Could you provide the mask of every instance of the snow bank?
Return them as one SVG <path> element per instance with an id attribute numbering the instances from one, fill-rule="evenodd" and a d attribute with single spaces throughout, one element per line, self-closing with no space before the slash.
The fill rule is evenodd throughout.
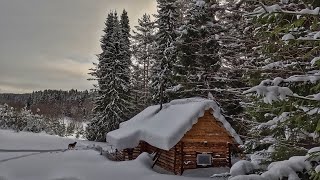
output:
<path id="1" fill-rule="evenodd" d="M 228 180 L 270 180 L 268 179 L 267 179 L 258 175 L 254 174 L 250 175 L 242 175 L 234 177 L 233 177 L 230 179 Z"/>
<path id="2" fill-rule="evenodd" d="M 244 160 L 240 160 L 231 167 L 230 172 L 231 176 L 234 177 L 241 175 L 246 175 L 252 173 L 256 169 L 254 164 L 249 161 Z"/>
<path id="3" fill-rule="evenodd" d="M 297 172 L 301 172 L 304 170 L 310 170 L 311 166 L 311 165 L 307 160 L 306 162 L 307 158 L 306 156 L 296 156 L 292 157 L 288 160 L 271 163 L 268 168 L 268 171 L 262 174 L 261 176 L 271 180 L 276 180 L 286 177 L 293 180 L 298 180 L 300 179 L 297 174 Z"/>
<path id="4" fill-rule="evenodd" d="M 258 179 L 265 180 L 277 180 L 285 178 L 287 178 L 290 180 L 301 180 L 298 176 L 297 172 L 301 172 L 305 170 L 310 170 L 312 166 L 311 165 L 309 161 L 307 161 L 308 156 L 295 156 L 293 157 L 292 157 L 288 160 L 276 162 L 271 163 L 268 167 L 268 171 L 264 172 L 261 176 L 257 175 L 239 175 L 232 178 L 229 180 L 249 180 L 254 179 L 260 180 Z M 246 171 L 241 171 L 245 166 L 249 166 L 249 171 L 250 169 L 250 162 L 246 162 L 243 166 L 240 165 L 236 167 L 240 173 L 244 173 Z"/>
<path id="5" fill-rule="evenodd" d="M 22 157 L 17 152 L 16 157 L 10 153 L 13 159 L 2 163 L 0 157 L 0 180 L 102 180 L 106 179 L 111 180 L 124 180 L 128 179 L 133 180 L 202 180 L 205 178 L 186 177 L 173 175 L 159 174 L 155 172 L 151 169 L 152 162 L 152 156 L 146 153 L 141 154 L 136 160 L 120 162 L 109 161 L 97 152 L 90 149 L 76 147 L 77 150 L 72 150 L 63 152 L 30 154 L 30 155 Z M 55 136 L 50 136 L 42 134 L 24 133 L 15 133 L 11 131 L 6 131 L 0 130 L 0 143 L 1 148 L 12 148 L 11 144 L 15 144 L 15 148 L 20 149 L 29 148 L 32 146 L 38 146 L 39 149 L 47 149 L 49 146 L 56 149 L 72 140 Z M 4 133 L 6 137 L 1 137 Z"/>
<path id="6" fill-rule="evenodd" d="M 75 140 L 73 139 L 69 139 L 56 136 L 49 135 L 45 133 L 37 133 L 21 132 L 17 133 L 13 131 L 9 130 L 1 130 L 0 133 L 0 149 L 18 149 L 39 150 L 43 150 L 62 149 L 66 149 L 68 144 L 74 142 Z M 23 142 L 19 143 L 15 142 L 20 139 L 23 137 Z M 10 141 L 6 140 L 10 138 Z"/>
<path id="7" fill-rule="evenodd" d="M 189 98 L 185 99 L 174 100 L 167 104 L 163 104 L 163 110 L 159 110 L 159 105 L 149 107 L 128 121 L 121 124 L 119 129 L 108 133 L 106 138 L 109 143 L 119 149 L 132 148 L 137 147 L 140 141 L 144 141 L 155 147 L 166 150 L 170 149 L 181 140 L 185 133 L 191 129 L 193 125 L 197 123 L 198 119 L 203 116 L 206 110 L 213 109 L 213 115 L 215 119 L 221 122 L 225 128 L 235 140 L 238 144 L 243 144 L 239 136 L 220 112 L 221 110 L 215 101 L 201 98 Z"/>

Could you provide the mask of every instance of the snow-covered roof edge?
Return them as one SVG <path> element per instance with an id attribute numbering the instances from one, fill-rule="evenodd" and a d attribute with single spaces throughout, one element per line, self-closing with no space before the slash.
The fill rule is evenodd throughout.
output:
<path id="1" fill-rule="evenodd" d="M 240 137 L 232 127 L 230 124 L 221 113 L 221 109 L 220 108 L 215 101 L 213 101 L 215 105 L 215 109 L 214 107 L 210 107 L 213 109 L 213 115 L 215 118 L 217 120 L 221 122 L 226 130 L 227 130 L 237 143 L 242 145 L 243 143 Z"/>

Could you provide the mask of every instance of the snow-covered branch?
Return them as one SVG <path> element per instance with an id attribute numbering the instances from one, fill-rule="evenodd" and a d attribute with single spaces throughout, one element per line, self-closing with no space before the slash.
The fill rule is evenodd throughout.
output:
<path id="1" fill-rule="evenodd" d="M 260 3 L 261 7 L 256 9 L 255 11 L 251 13 L 245 14 L 245 16 L 251 16 L 260 15 L 268 13 L 268 14 L 275 13 L 291 14 L 294 15 L 307 15 L 320 16 L 320 7 L 318 7 L 312 10 L 310 9 L 303 9 L 299 11 L 290 11 L 284 10 L 279 6 L 281 5 L 276 4 L 269 6 L 266 5 L 262 3 Z"/>

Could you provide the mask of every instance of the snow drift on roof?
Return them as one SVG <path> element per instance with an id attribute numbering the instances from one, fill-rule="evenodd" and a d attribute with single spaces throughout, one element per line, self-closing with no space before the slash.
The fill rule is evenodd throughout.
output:
<path id="1" fill-rule="evenodd" d="M 163 104 L 163 109 L 159 112 L 159 105 L 151 106 L 146 109 L 128 121 L 120 124 L 120 129 L 107 133 L 107 141 L 119 149 L 132 148 L 137 147 L 140 141 L 144 141 L 155 147 L 166 150 L 170 149 L 180 141 L 186 132 L 190 130 L 194 124 L 196 124 L 199 118 L 203 116 L 206 110 L 212 109 L 214 110 L 213 115 L 215 119 L 221 122 L 224 127 L 235 140 L 238 144 L 243 144 L 239 136 L 231 126 L 221 114 L 220 109 L 216 102 L 212 100 L 200 98 L 190 98 L 186 99 L 174 100 L 167 104 Z"/>

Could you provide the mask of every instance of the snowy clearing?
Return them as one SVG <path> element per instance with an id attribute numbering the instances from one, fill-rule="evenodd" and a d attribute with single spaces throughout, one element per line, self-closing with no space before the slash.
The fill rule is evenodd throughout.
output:
<path id="1" fill-rule="evenodd" d="M 118 180 L 130 179 L 133 180 L 177 180 L 182 179 L 186 180 L 209 179 L 214 179 L 209 177 L 211 171 L 202 168 L 199 172 L 193 171 L 186 171 L 184 176 L 180 176 L 160 174 L 156 173 L 150 168 L 153 163 L 148 154 L 143 154 L 134 161 L 118 162 L 113 162 L 108 160 L 95 151 L 87 147 L 88 145 L 93 146 L 93 144 L 98 145 L 94 142 L 82 141 L 77 140 L 78 144 L 75 150 L 64 151 L 67 145 L 76 140 L 41 134 L 37 134 L 22 132 L 18 133 L 6 130 L 0 130 L 0 179 L 3 180 L 99 180 L 103 179 Z M 63 151 L 49 152 L 6 152 L 6 150 L 28 150 L 41 151 L 59 150 L 60 148 Z M 204 171 L 208 174 L 207 178 L 184 177 L 187 176 L 197 176 L 198 173 L 202 175 Z M 228 171 L 228 168 L 218 168 L 211 172 L 222 173 Z M 105 143 L 97 143 L 107 149 L 109 146 Z"/>

